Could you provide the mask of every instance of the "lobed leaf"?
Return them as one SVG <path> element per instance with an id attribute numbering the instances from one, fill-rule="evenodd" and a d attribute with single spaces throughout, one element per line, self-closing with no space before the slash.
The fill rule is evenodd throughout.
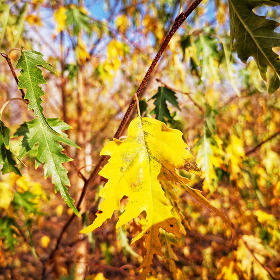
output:
<path id="1" fill-rule="evenodd" d="M 51 65 L 44 60 L 42 54 L 38 52 L 32 50 L 30 51 L 22 51 L 22 54 L 17 64 L 17 68 L 22 69 L 18 78 L 20 83 L 18 85 L 19 89 L 26 89 L 26 93 L 25 98 L 29 101 L 28 108 L 34 111 L 35 116 L 39 118 L 40 121 L 45 128 L 55 133 L 49 125 L 43 113 L 43 109 L 41 105 L 42 102 L 41 97 L 45 93 L 39 85 L 47 83 L 42 74 L 41 69 L 37 66 L 40 66 L 51 72 L 55 72 Z"/>
<path id="2" fill-rule="evenodd" d="M 92 224 L 80 232 L 87 233 L 99 227 L 108 219 L 112 217 L 114 211 L 119 210 L 121 206 L 121 201 L 124 197 L 128 197 L 128 201 L 124 207 L 124 210 L 120 216 L 116 226 L 118 228 L 136 218 L 144 212 L 146 215 L 142 224 L 141 232 L 133 238 L 132 243 L 140 239 L 144 243 L 145 253 L 141 275 L 142 279 L 149 272 L 153 257 L 156 254 L 161 255 L 161 243 L 159 238 L 160 228 L 178 237 L 185 231 L 182 228 L 181 222 L 184 218 L 179 208 L 175 205 L 173 190 L 177 185 L 181 187 L 202 205 L 213 211 L 221 217 L 225 222 L 231 226 L 229 219 L 220 211 L 215 208 L 203 197 L 199 191 L 188 187 L 188 179 L 177 175 L 176 168 L 182 168 L 192 157 L 185 144 L 182 138 L 182 133 L 178 130 L 169 128 L 163 123 L 155 119 L 138 117 L 130 123 L 128 130 L 128 137 L 124 140 L 119 140 L 115 139 L 107 144 L 101 152 L 101 155 L 111 156 L 106 166 L 100 171 L 100 175 L 108 179 L 107 183 L 101 191 L 100 194 L 102 201 L 99 206 L 99 210 L 96 218 Z"/>
<path id="3" fill-rule="evenodd" d="M 146 212 L 146 221 L 141 233 L 136 236 L 133 240 L 138 240 L 152 225 L 160 223 L 165 220 L 173 217 L 172 211 L 172 207 L 165 195 L 158 178 L 162 165 L 168 164 L 177 168 L 183 167 L 187 159 L 191 157 L 182 138 L 182 133 L 177 130 L 168 128 L 165 124 L 155 119 L 138 117 L 132 121 L 128 129 L 128 136 L 126 140 L 122 141 L 115 139 L 107 144 L 100 153 L 103 155 L 107 155 L 111 156 L 108 163 L 99 174 L 104 177 L 108 178 L 108 182 L 102 190 L 100 196 L 104 198 L 99 207 L 102 212 L 88 228 L 82 230 L 83 234 L 89 232 L 102 225 L 105 220 L 110 219 L 114 212 L 120 208 L 120 200 L 125 196 L 129 197 L 126 205 L 125 210 L 120 217 L 116 227 L 119 227 L 138 217 L 142 212 Z"/>
<path id="4" fill-rule="evenodd" d="M 67 137 L 63 132 L 64 130 L 69 129 L 68 125 L 58 119 L 48 119 L 47 121 L 51 127 L 53 129 L 49 131 L 39 119 L 35 119 L 21 125 L 15 134 L 15 136 L 24 136 L 22 142 L 22 148 L 20 152 L 20 157 L 24 157 L 27 153 L 32 156 L 32 152 L 36 147 L 36 167 L 37 167 L 44 163 L 44 173 L 45 177 L 52 176 L 52 182 L 55 186 L 55 191 L 59 190 L 60 193 L 67 205 L 73 210 L 75 214 L 79 216 L 79 213 L 74 204 L 73 200 L 70 196 L 67 188 L 70 184 L 67 174 L 67 171 L 63 165 L 63 163 L 70 161 L 71 159 L 62 152 L 63 148 L 59 143 L 63 143 L 74 147 L 78 146 Z M 55 133 L 52 132 L 54 129 Z"/>
<path id="5" fill-rule="evenodd" d="M 267 69 L 268 65 L 272 69 L 274 76 L 268 81 L 268 91 L 271 93 L 278 89 L 280 85 L 280 62 L 277 58 L 278 56 L 273 50 L 274 47 L 280 47 L 280 34 L 273 31 L 279 26 L 279 23 L 273 20 L 267 19 L 263 16 L 259 16 L 254 13 L 253 9 L 262 5 L 268 5 L 273 6 L 280 5 L 280 0 L 270 1 L 272 0 L 229 0 L 230 16 L 230 25 L 232 45 L 236 48 L 239 57 L 242 61 L 246 62 L 251 55 L 255 60 L 259 68 L 261 74 L 264 80 L 267 80 Z"/>
<path id="6" fill-rule="evenodd" d="M 161 249 L 162 247 L 159 235 L 160 235 L 160 228 L 161 228 L 177 237 L 181 237 L 180 230 L 176 222 L 176 218 L 170 218 L 166 220 L 157 224 L 151 226 L 146 232 L 144 237 L 143 238 L 145 243 L 146 253 L 140 268 L 141 268 L 140 280 L 145 279 L 146 279 L 147 272 L 148 273 L 149 273 L 153 258 L 154 255 L 162 255 Z"/>
<path id="7" fill-rule="evenodd" d="M 66 13 L 67 18 L 66 20 L 66 24 L 68 27 L 71 26 L 73 27 L 73 33 L 74 35 L 78 35 L 80 31 L 80 30 L 84 30 L 89 34 L 91 31 L 91 21 L 90 17 L 74 5 L 70 5 L 70 6 L 71 7 L 67 8 Z"/>
<path id="8" fill-rule="evenodd" d="M 168 102 L 178 109 L 180 110 L 177 100 L 176 93 L 168 88 L 166 87 L 159 87 L 157 93 L 151 98 L 155 100 L 154 103 L 155 107 L 154 111 L 156 115 L 156 119 L 161 120 L 159 121 L 165 122 L 172 121 L 173 119 L 168 108 L 167 103 Z"/>

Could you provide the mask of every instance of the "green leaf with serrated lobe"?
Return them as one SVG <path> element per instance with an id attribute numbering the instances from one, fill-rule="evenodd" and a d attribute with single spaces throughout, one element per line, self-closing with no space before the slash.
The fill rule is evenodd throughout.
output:
<path id="1" fill-rule="evenodd" d="M 268 91 L 272 93 L 280 86 L 280 61 L 277 60 L 278 56 L 273 50 L 274 47 L 280 47 L 280 34 L 273 31 L 279 26 L 279 23 L 273 20 L 267 19 L 263 16 L 259 16 L 254 13 L 253 9 L 259 6 L 266 5 L 273 6 L 280 5 L 280 0 L 234 0 L 229 0 L 230 16 L 231 41 L 233 46 L 237 51 L 239 57 L 242 61 L 246 62 L 249 57 L 253 56 L 258 66 L 261 74 L 264 80 L 267 80 L 266 74 L 268 65 L 272 69 L 273 75 L 268 82 Z"/>
<path id="2" fill-rule="evenodd" d="M 17 225 L 15 219 L 8 216 L 3 216 L 5 217 L 1 217 L 0 222 L 0 238 L 4 238 L 5 240 L 5 247 L 13 252 L 14 252 L 15 245 L 18 243 L 17 236 L 18 236 L 18 232 L 16 229 Z"/>
<path id="3" fill-rule="evenodd" d="M 46 129 L 52 130 L 52 129 L 47 122 L 43 112 L 41 96 L 44 95 L 44 92 L 40 86 L 40 84 L 45 84 L 46 82 L 42 74 L 41 69 L 37 66 L 40 66 L 52 72 L 55 72 L 51 65 L 44 60 L 42 54 L 38 52 L 32 50 L 30 51 L 23 51 L 19 60 L 17 64 L 17 68 L 22 69 L 18 78 L 20 83 L 18 85 L 19 89 L 26 89 L 26 94 L 24 98 L 29 100 L 28 108 L 34 111 L 35 116 L 39 118 L 40 122 L 44 125 Z"/>
<path id="4" fill-rule="evenodd" d="M 167 105 L 167 101 L 175 107 L 179 109 L 180 109 L 178 104 L 177 99 L 175 92 L 166 87 L 159 87 L 157 93 L 151 98 L 156 100 L 154 102 L 155 107 L 154 111 L 156 115 L 156 119 L 157 119 L 166 123 L 168 121 L 172 121 L 173 119 L 171 115 Z"/>
<path id="5" fill-rule="evenodd" d="M 85 30 L 88 34 L 91 32 L 91 28 L 90 21 L 91 21 L 90 17 L 83 12 L 77 7 L 76 6 L 72 6 L 68 8 L 66 13 L 67 17 L 67 18 L 66 22 L 68 27 L 71 26 L 73 27 L 73 31 L 74 35 L 78 35 L 80 31 L 81 30 Z"/>
<path id="6" fill-rule="evenodd" d="M 21 125 L 15 134 L 15 136 L 24 136 L 22 142 L 22 148 L 20 153 L 20 157 L 23 157 L 27 154 L 32 155 L 31 151 L 35 152 L 33 148 L 37 148 L 36 159 L 36 167 L 44 163 L 44 173 L 45 177 L 52 176 L 52 182 L 55 186 L 55 191 L 59 190 L 64 200 L 67 204 L 74 212 L 76 215 L 80 215 L 74 204 L 73 200 L 70 196 L 67 188 L 70 184 L 67 174 L 67 171 L 63 165 L 63 163 L 70 161 L 71 159 L 62 152 L 64 148 L 59 144 L 62 143 L 72 146 L 79 147 L 74 143 L 62 132 L 70 127 L 59 119 L 47 119 L 47 121 L 55 132 L 55 134 L 50 130 L 46 129 L 39 119 L 35 119 Z"/>

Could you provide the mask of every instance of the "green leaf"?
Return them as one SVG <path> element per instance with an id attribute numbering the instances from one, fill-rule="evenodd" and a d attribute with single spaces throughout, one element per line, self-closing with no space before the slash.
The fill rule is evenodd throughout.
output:
<path id="1" fill-rule="evenodd" d="M 16 192 L 15 191 L 13 204 L 16 211 L 18 211 L 20 207 L 22 207 L 26 216 L 27 216 L 32 213 L 35 214 L 40 214 L 40 213 L 37 208 L 37 204 L 33 202 L 34 198 L 37 196 L 28 191 L 26 191 L 22 193 L 20 192 Z"/>
<path id="2" fill-rule="evenodd" d="M 44 173 L 45 177 L 52 176 L 52 182 L 55 186 L 55 191 L 59 191 L 67 205 L 73 210 L 75 214 L 79 216 L 79 213 L 74 204 L 73 200 L 70 196 L 67 188 L 70 184 L 67 174 L 67 171 L 63 165 L 63 163 L 70 161 L 71 159 L 62 152 L 64 148 L 59 144 L 62 143 L 72 146 L 79 147 L 73 142 L 62 132 L 70 128 L 67 124 L 58 119 L 48 119 L 47 121 L 53 129 L 51 130 L 46 129 L 43 123 L 38 118 L 21 125 L 15 134 L 15 136 L 24 136 L 22 140 L 22 148 L 20 154 L 20 158 L 28 154 L 32 157 L 32 153 L 37 147 L 36 160 L 36 167 L 37 167 L 44 163 Z M 56 131 L 55 135 L 52 130 Z"/>
<path id="3" fill-rule="evenodd" d="M 0 218 L 0 238 L 4 238 L 5 240 L 5 244 L 6 248 L 11 250 L 13 253 L 15 245 L 18 243 L 16 236 L 17 238 L 18 234 L 16 230 L 17 225 L 15 220 L 12 218 L 8 216 L 5 216 Z"/>
<path id="4" fill-rule="evenodd" d="M 8 172 L 13 172 L 19 175 L 20 175 L 20 172 L 16 166 L 16 161 L 14 160 L 12 152 L 7 148 L 9 144 L 10 135 L 10 131 L 1 120 L 0 123 L 0 150 L 1 148 L 0 155 L 0 164 L 2 164 L 2 168 L 1 170 L 3 174 L 10 173 Z"/>
<path id="5" fill-rule="evenodd" d="M 51 65 L 44 61 L 42 54 L 38 52 L 30 50 L 32 51 L 22 51 L 22 54 L 17 64 L 17 68 L 22 68 L 21 73 L 18 78 L 20 83 L 18 85 L 19 89 L 27 89 L 26 93 L 25 98 L 29 100 L 28 108 L 34 111 L 35 116 L 37 116 L 42 124 L 48 129 L 55 133 L 49 125 L 43 113 L 43 109 L 41 105 L 42 102 L 41 97 L 44 93 L 43 89 L 38 85 L 47 83 L 43 76 L 41 69 L 37 66 L 40 66 L 54 73 L 54 71 Z"/>
<path id="6" fill-rule="evenodd" d="M 156 115 L 156 119 L 157 119 L 166 123 L 167 121 L 172 122 L 173 119 L 167 106 L 167 101 L 175 107 L 179 109 L 180 109 L 178 104 L 177 99 L 175 92 L 165 87 L 159 87 L 157 93 L 151 98 L 156 100 L 154 102 L 155 107 L 154 111 Z"/>
<path id="7" fill-rule="evenodd" d="M 218 69 L 219 62 L 219 58 L 218 43 L 216 38 L 211 38 L 212 32 L 213 31 L 208 29 L 210 28 L 205 28 L 205 34 L 200 34 L 195 42 L 196 47 L 197 49 L 196 58 L 197 64 L 199 61 L 201 68 L 201 80 L 205 80 L 209 77 L 211 77 L 211 80 L 219 81 L 219 74 L 218 76 L 219 68 Z"/>
<path id="8" fill-rule="evenodd" d="M 68 8 L 66 14 L 67 18 L 66 22 L 68 27 L 71 26 L 73 26 L 73 31 L 74 35 L 78 35 L 81 29 L 85 30 L 88 34 L 91 33 L 91 27 L 90 22 L 91 20 L 89 16 L 84 13 L 75 6 L 72 6 Z"/>
<path id="9" fill-rule="evenodd" d="M 230 16 L 231 41 L 233 46 L 237 51 L 239 57 L 242 61 L 246 62 L 250 56 L 254 57 L 260 72 L 264 80 L 267 80 L 267 67 L 269 66 L 273 72 L 273 77 L 268 82 L 268 91 L 271 93 L 275 91 L 280 85 L 280 63 L 277 59 L 277 54 L 271 49 L 280 46 L 280 34 L 273 31 L 280 25 L 276 21 L 267 19 L 263 16 L 256 15 L 252 10 L 257 7 L 263 5 L 275 6 L 280 4 L 280 0 L 270 1 L 272 0 L 229 0 Z"/>
<path id="10" fill-rule="evenodd" d="M 183 58 L 182 59 L 186 58 L 185 57 L 185 52 L 186 48 L 190 47 L 191 45 L 191 39 L 190 41 L 191 36 L 189 35 L 185 35 L 187 36 L 183 36 L 180 41 L 180 45 L 182 49 L 183 54 Z"/>
<path id="11" fill-rule="evenodd" d="M 139 105 L 140 111 L 141 116 L 146 116 L 148 107 L 148 104 L 145 99 L 143 99 L 139 101 Z"/>

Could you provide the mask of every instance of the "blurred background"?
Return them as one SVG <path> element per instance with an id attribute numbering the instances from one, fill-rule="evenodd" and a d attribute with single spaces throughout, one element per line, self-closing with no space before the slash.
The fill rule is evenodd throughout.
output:
<path id="1" fill-rule="evenodd" d="M 270 95 L 253 58 L 249 58 L 248 63 L 241 62 L 231 44 L 228 2 L 221 0 L 209 0 L 202 3 L 175 34 L 152 75 L 140 105 L 142 115 L 160 119 L 170 127 L 180 129 L 196 160 L 190 164 L 195 171 L 181 173 L 190 178 L 190 186 L 200 190 L 213 205 L 229 216 L 241 237 L 232 240 L 230 230 L 219 217 L 193 200 L 184 192 L 178 192 L 177 202 L 186 220 L 186 236 L 177 241 L 169 240 L 163 249 L 162 256 L 155 257 L 149 279 L 273 279 L 280 279 L 280 210 L 280 159 L 279 132 L 280 114 L 279 89 Z M 1 52 L 8 54 L 15 69 L 21 48 L 39 51 L 57 72 L 42 71 L 48 84 L 43 85 L 44 93 L 43 100 L 44 114 L 49 118 L 59 118 L 72 127 L 65 132 L 81 149 L 65 147 L 65 153 L 74 159 L 66 165 L 71 184 L 69 191 L 77 201 L 84 184 L 81 174 L 88 178 L 99 159 L 100 150 L 113 136 L 129 104 L 168 31 L 179 13 L 181 1 L 171 0 L 129 0 L 51 1 L 37 0 L 15 1 L 0 1 L 0 42 Z M 116 216 L 105 223 L 102 227 L 87 235 L 78 234 L 84 225 L 91 223 L 98 208 L 99 192 L 104 182 L 98 180 L 98 185 L 88 190 L 82 206 L 82 218 L 76 218 L 66 231 L 59 247 L 50 261 L 49 257 L 63 226 L 72 214 L 59 195 L 54 193 L 50 179 L 45 179 L 42 167 L 35 169 L 33 159 L 26 158 L 22 161 L 17 160 L 22 176 L 12 173 L 0 175 L 0 279 L 75 279 L 136 279 L 143 251 L 140 245 L 130 245 L 135 223 L 115 230 Z M 10 128 L 12 136 L 22 122 L 33 119 L 33 114 L 24 102 L 12 100 L 3 108 L 2 121 Z M 0 57 L 0 98 L 1 106 L 9 99 L 22 97 L 5 59 Z M 263 6 L 254 10 L 255 14 L 280 22 L 280 6 L 270 7 Z M 166 109 L 163 115 L 157 114 L 156 94 L 162 91 L 166 96 L 162 101 Z M 19 153 L 21 137 L 13 137 L 10 141 L 10 148 L 15 154 Z M 183 1 L 184 10 L 192 1 Z"/>

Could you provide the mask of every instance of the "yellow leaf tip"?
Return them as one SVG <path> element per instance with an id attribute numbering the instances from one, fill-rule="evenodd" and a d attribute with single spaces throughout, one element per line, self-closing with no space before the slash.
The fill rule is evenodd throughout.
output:
<path id="1" fill-rule="evenodd" d="M 78 233 L 82 234 L 87 234 L 93 231 L 92 226 L 92 225 L 89 226 L 83 229 Z"/>

